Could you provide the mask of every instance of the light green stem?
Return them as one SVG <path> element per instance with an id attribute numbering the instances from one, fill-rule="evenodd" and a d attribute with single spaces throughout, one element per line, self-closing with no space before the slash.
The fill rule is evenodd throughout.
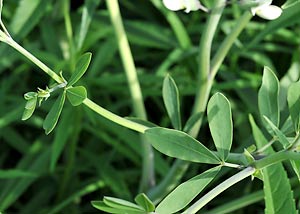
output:
<path id="1" fill-rule="evenodd" d="M 118 0 L 108 0 L 106 1 L 109 12 L 111 20 L 113 24 L 122 61 L 125 71 L 130 92 L 131 95 L 134 112 L 136 116 L 147 121 L 147 117 L 141 90 L 138 78 L 136 69 L 131 51 L 125 30 L 123 24 L 119 6 Z M 141 192 L 146 191 L 150 187 L 154 186 L 155 182 L 154 173 L 154 156 L 151 144 L 145 141 L 143 137 L 141 136 L 143 151 L 143 168 L 142 177 L 139 190 Z"/>
<path id="2" fill-rule="evenodd" d="M 261 169 L 279 162 L 281 162 L 285 160 L 292 160 L 299 161 L 300 159 L 300 153 L 295 152 L 291 151 L 284 150 L 267 156 L 261 159 L 254 162 L 253 165 L 256 169 Z"/>
<path id="3" fill-rule="evenodd" d="M 202 197 L 190 207 L 181 214 L 193 214 L 197 212 L 208 203 L 217 196 L 221 193 L 235 184 L 251 175 L 255 172 L 255 168 L 251 167 L 249 167 L 245 169 L 234 175 L 218 185 Z"/>
<path id="4" fill-rule="evenodd" d="M 149 127 L 134 122 L 121 117 L 105 109 L 87 98 L 82 103 L 92 110 L 98 114 L 109 120 L 114 122 L 120 125 L 125 127 L 136 131 L 142 133 L 144 133 Z"/>

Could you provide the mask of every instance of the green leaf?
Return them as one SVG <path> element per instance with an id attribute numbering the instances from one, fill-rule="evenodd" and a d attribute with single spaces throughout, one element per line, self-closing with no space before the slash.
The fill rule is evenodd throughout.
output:
<path id="1" fill-rule="evenodd" d="M 144 211 L 143 208 L 133 203 L 122 199 L 110 197 L 105 196 L 103 200 L 104 203 L 109 206 L 114 208 L 126 210 L 133 211 Z"/>
<path id="2" fill-rule="evenodd" d="M 0 179 L 10 179 L 26 177 L 37 177 L 37 174 L 36 174 L 32 172 L 28 172 L 24 170 L 16 169 L 8 169 L 4 170 L 0 170 Z"/>
<path id="3" fill-rule="evenodd" d="M 290 160 L 292 166 L 294 171 L 297 176 L 299 181 L 300 181 L 300 161 L 296 160 L 298 161 Z"/>
<path id="4" fill-rule="evenodd" d="M 178 158 L 184 160 L 195 162 L 215 164 L 219 164 L 220 162 L 219 158 L 201 143 L 187 134 L 183 132 L 176 130 L 158 127 L 148 129 L 144 132 L 147 141 L 152 144 L 153 147 L 162 153 L 172 157 Z"/>
<path id="5" fill-rule="evenodd" d="M 176 212 L 182 209 L 188 205 L 209 183 L 213 180 L 220 170 L 222 168 L 219 166 L 217 166 L 202 173 L 181 184 L 168 195 L 157 207 L 155 211 L 158 213 L 169 214 L 175 213 Z"/>
<path id="6" fill-rule="evenodd" d="M 290 144 L 288 140 L 284 134 L 270 121 L 267 117 L 263 116 L 264 119 L 270 128 L 271 128 L 272 132 L 270 134 L 278 138 L 279 142 L 283 145 L 284 148 L 287 148 Z"/>
<path id="7" fill-rule="evenodd" d="M 53 105 L 50 111 L 47 115 L 44 121 L 43 126 L 44 129 L 46 134 L 48 135 L 55 127 L 57 123 L 63 107 L 65 100 L 66 94 L 64 91 L 57 99 L 55 103 Z"/>
<path id="8" fill-rule="evenodd" d="M 133 211 L 125 210 L 117 208 L 114 208 L 110 207 L 103 202 L 101 201 L 92 201 L 91 203 L 94 208 L 95 206 L 95 208 L 108 213 L 119 214 L 145 214 L 145 211 Z"/>
<path id="9" fill-rule="evenodd" d="M 26 120 L 30 118 L 32 115 L 36 107 L 37 100 L 37 96 L 33 97 L 26 102 L 25 108 L 22 116 L 22 120 Z"/>
<path id="10" fill-rule="evenodd" d="M 170 75 L 167 75 L 164 80 L 163 85 L 163 89 L 162 91 L 164 103 L 170 119 L 171 119 L 172 124 L 175 129 L 180 130 L 182 129 L 181 124 L 180 107 L 179 94 L 178 89 L 175 82 L 171 77 Z"/>
<path id="11" fill-rule="evenodd" d="M 139 194 L 135 197 L 135 202 L 139 205 L 145 209 L 145 211 L 150 212 L 154 211 L 155 210 L 155 206 L 149 198 L 143 193 Z"/>
<path id="12" fill-rule="evenodd" d="M 264 187 L 265 201 L 266 208 L 265 211 L 266 214 L 281 213 L 283 214 L 288 213 L 296 213 L 295 204 L 289 180 L 285 171 L 282 165 L 282 163 L 278 163 L 270 166 L 266 168 L 262 169 Z M 263 135 L 260 129 L 256 125 L 252 116 L 249 117 L 252 128 L 253 135 L 258 148 L 259 149 L 263 148 L 267 143 L 267 141 Z M 272 147 L 268 147 L 268 148 L 264 150 L 266 156 L 267 155 L 274 153 Z"/>
<path id="13" fill-rule="evenodd" d="M 74 72 L 70 78 L 67 84 L 67 88 L 69 86 L 72 86 L 83 76 L 87 69 L 89 65 L 91 60 L 92 54 L 88 52 L 82 55 L 77 62 L 76 67 Z"/>
<path id="14" fill-rule="evenodd" d="M 187 121 L 183 129 L 184 132 L 189 133 L 193 128 L 197 122 L 201 120 L 203 116 L 203 112 L 199 112 L 197 113 L 192 115 Z"/>
<path id="15" fill-rule="evenodd" d="M 300 131 L 300 81 L 291 84 L 288 90 L 287 100 L 288 102 L 289 110 L 291 118 L 293 122 L 295 131 L 298 132 Z"/>
<path id="16" fill-rule="evenodd" d="M 299 0 L 288 0 L 281 6 L 283 10 L 284 9 L 285 9 L 294 5 L 295 4 L 300 2 Z"/>
<path id="17" fill-rule="evenodd" d="M 45 0 L 20 0 L 22 1 L 18 1 L 18 6 L 15 12 L 9 28 L 16 39 L 21 38 L 27 35 L 40 20 L 42 17 L 46 12 L 48 8 L 48 6 L 53 1 Z"/>
<path id="18" fill-rule="evenodd" d="M 84 86 L 78 86 L 76 87 L 67 88 L 66 93 L 67 93 L 67 97 L 70 102 L 73 106 L 77 106 L 81 104 L 87 97 L 87 92 Z"/>
<path id="19" fill-rule="evenodd" d="M 225 161 L 231 148 L 233 135 L 233 130 L 231 110 L 230 103 L 224 95 L 220 93 L 217 93 L 209 100 L 207 108 L 208 120 L 210 131 L 216 147 L 220 156 L 223 161 Z"/>
<path id="20" fill-rule="evenodd" d="M 275 126 L 278 127 L 279 123 L 279 101 L 278 103 L 279 97 L 279 82 L 276 76 L 269 67 L 264 67 L 264 71 L 263 75 L 262 84 L 259 90 L 258 95 L 258 105 L 261 117 L 267 129 L 271 129 L 270 128 L 265 122 L 263 119 L 263 115 L 270 119 Z"/>

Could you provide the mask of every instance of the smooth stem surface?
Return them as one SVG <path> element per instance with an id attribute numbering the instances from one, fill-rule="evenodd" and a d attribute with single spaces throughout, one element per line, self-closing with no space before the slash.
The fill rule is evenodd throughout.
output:
<path id="1" fill-rule="evenodd" d="M 9 45 L 15 49 L 27 58 L 32 62 L 35 64 L 51 77 L 53 79 L 57 82 L 59 83 L 63 83 L 64 82 L 62 78 L 53 71 L 47 66 L 38 59 L 33 55 L 21 46 L 11 38 L 8 38 L 8 39 L 3 42 L 5 42 Z"/>
<path id="2" fill-rule="evenodd" d="M 245 169 L 234 175 L 218 185 L 202 197 L 190 207 L 185 211 L 181 214 L 193 214 L 197 212 L 208 203 L 217 196 L 221 193 L 235 184 L 251 175 L 255 172 L 255 168 L 251 167 L 249 167 Z"/>
<path id="3" fill-rule="evenodd" d="M 125 30 L 123 24 L 119 6 L 118 0 L 106 0 L 107 5 L 116 36 L 119 50 L 125 71 L 130 92 L 131 95 L 134 112 L 136 116 L 147 121 L 147 117 L 141 90 L 138 78 L 136 69 L 131 51 Z M 150 187 L 154 186 L 155 182 L 154 173 L 154 158 L 151 144 L 145 141 L 141 135 L 143 151 L 143 168 L 142 177 L 140 185 L 139 192 L 145 191 Z"/>
<path id="4" fill-rule="evenodd" d="M 144 133 L 149 127 L 134 122 L 121 117 L 105 109 L 87 98 L 82 103 L 92 110 L 98 114 L 111 121 L 115 122 L 115 123 L 133 130 L 142 133 Z"/>
<path id="5" fill-rule="evenodd" d="M 283 151 L 278 152 L 267 156 L 262 159 L 258 160 L 253 163 L 253 166 L 257 169 L 261 169 L 279 162 L 281 162 L 285 160 L 292 160 L 299 161 L 300 159 L 300 154 L 296 152 L 283 150 Z"/>

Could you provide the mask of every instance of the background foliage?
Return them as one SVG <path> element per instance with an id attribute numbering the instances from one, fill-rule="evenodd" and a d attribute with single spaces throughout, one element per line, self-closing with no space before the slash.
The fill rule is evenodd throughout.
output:
<path id="1" fill-rule="evenodd" d="M 1 42 L 0 47 L 0 208 L 8 213 L 34 213 L 38 214 L 63 213 L 98 213 L 89 202 L 107 195 L 132 200 L 138 193 L 138 186 L 141 176 L 142 150 L 138 134 L 100 117 L 83 106 L 74 107 L 66 102 L 57 126 L 51 134 L 46 136 L 42 128 L 45 116 L 55 101 L 52 97 L 36 110 L 31 119 L 25 122 L 21 120 L 25 103 L 23 94 L 29 91 L 35 91 L 37 87 L 43 88 L 54 83 L 35 66 L 14 50 Z M 56 71 L 63 70 L 66 77 L 70 77 L 78 59 L 82 54 L 88 51 L 93 54 L 90 66 L 85 75 L 79 82 L 88 89 L 88 97 L 105 108 L 122 116 L 133 116 L 129 92 L 113 29 L 104 0 L 73 1 L 69 0 L 11 0 L 4 3 L 2 18 L 12 36 L 27 49 Z M 183 124 L 189 118 L 197 86 L 195 80 L 198 68 L 197 63 L 198 45 L 207 15 L 202 12 L 193 12 L 188 15 L 182 12 L 176 13 L 191 39 L 191 43 L 180 44 L 168 22 L 165 10 L 155 6 L 157 1 L 121 0 L 120 4 L 123 19 L 137 69 L 149 121 L 164 127 L 170 127 L 179 122 L 169 121 L 162 97 L 162 87 L 164 78 L 169 72 L 179 88 Z M 281 92 L 279 101 L 281 110 L 286 109 L 286 94 L 288 86 L 299 78 L 300 30 L 299 26 L 300 20 L 286 15 L 284 19 L 269 22 L 254 17 L 242 33 L 222 65 L 212 89 L 212 93 L 219 91 L 226 95 L 230 102 L 232 110 L 234 136 L 231 151 L 239 152 L 254 143 L 247 114 L 258 116 L 257 92 L 262 80 L 263 66 L 268 66 L 275 72 L 280 81 Z M 261 213 L 264 209 L 262 184 L 258 179 L 251 183 L 244 181 L 225 192 L 204 209 L 203 213 L 226 213 L 227 209 L 240 209 L 234 213 Z M 217 50 L 233 25 L 234 21 L 240 17 L 242 10 L 238 4 L 230 4 L 226 8 L 214 40 L 213 53 Z M 168 172 L 174 160 L 155 151 L 155 171 L 158 183 Z M 213 144 L 205 117 L 204 124 L 198 138 L 206 147 L 211 148 Z M 188 179 L 207 169 L 206 165 L 192 164 L 182 180 Z M 232 174 L 229 170 L 223 170 L 212 184 L 216 184 Z M 287 168 L 293 187 L 298 182 L 294 174 Z M 299 200 L 299 186 L 293 192 Z M 283 118 L 288 114 L 287 110 L 281 112 Z M 294 10 L 300 11 L 299 3 Z M 284 2 L 273 1 L 279 5 Z"/>

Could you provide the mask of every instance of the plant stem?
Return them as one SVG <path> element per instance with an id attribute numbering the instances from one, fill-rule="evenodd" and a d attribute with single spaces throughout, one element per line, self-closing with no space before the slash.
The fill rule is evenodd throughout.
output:
<path id="1" fill-rule="evenodd" d="M 300 153 L 295 152 L 291 151 L 284 150 L 267 156 L 262 159 L 258 160 L 253 163 L 253 166 L 257 169 L 261 169 L 279 162 L 281 162 L 285 160 L 295 160 L 299 161 L 300 159 Z"/>
<path id="2" fill-rule="evenodd" d="M 120 125 L 138 132 L 143 133 L 150 127 L 148 127 L 134 122 L 121 117 L 105 109 L 87 98 L 83 102 L 86 106 L 98 114 L 109 120 L 114 122 Z"/>
<path id="3" fill-rule="evenodd" d="M 111 20 L 113 24 L 121 57 L 125 71 L 130 92 L 131 95 L 134 112 L 136 116 L 147 121 L 147 117 L 140 86 L 135 65 L 125 30 L 123 24 L 119 6 L 118 0 L 108 0 L 106 1 L 110 16 Z M 154 186 L 155 182 L 154 174 L 154 156 L 151 144 L 145 141 L 143 137 L 141 136 L 142 145 L 143 149 L 143 163 L 142 178 L 140 184 L 139 192 L 145 191 L 150 187 Z"/>
<path id="4" fill-rule="evenodd" d="M 64 80 L 47 66 L 38 59 L 33 55 L 21 46 L 10 37 L 11 38 L 7 38 L 4 42 L 6 43 L 15 49 L 27 58 L 32 62 L 35 64 L 51 77 L 53 79 L 57 82 L 59 83 L 63 83 L 64 81 Z"/>
<path id="5" fill-rule="evenodd" d="M 190 207 L 181 214 L 193 214 L 200 210 L 203 207 L 213 199 L 221 193 L 235 184 L 251 175 L 255 172 L 255 168 L 251 167 L 247 167 L 247 168 L 234 175 L 221 183 L 214 188 L 202 197 Z"/>

